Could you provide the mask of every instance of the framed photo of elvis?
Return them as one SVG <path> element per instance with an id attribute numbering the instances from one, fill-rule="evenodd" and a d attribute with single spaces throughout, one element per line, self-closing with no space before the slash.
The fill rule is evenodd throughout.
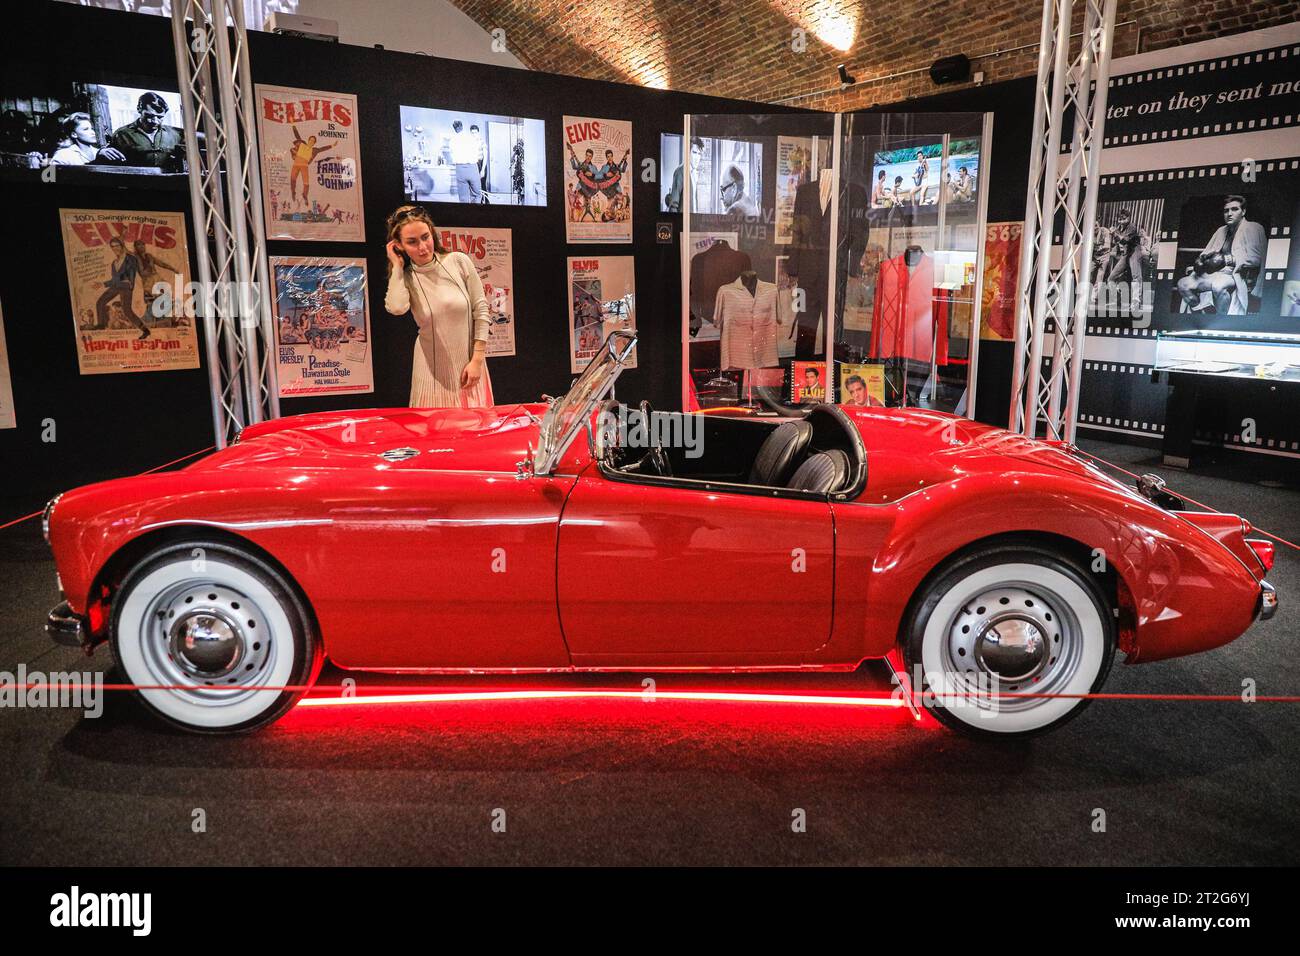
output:
<path id="1" fill-rule="evenodd" d="M 1264 195 L 1243 190 L 1191 197 L 1183 202 L 1179 218 L 1177 252 L 1174 263 L 1174 285 L 1170 301 L 1171 312 L 1188 313 L 1197 316 L 1235 316 L 1258 315 L 1261 311 L 1265 269 L 1274 209 Z"/>
<path id="2" fill-rule="evenodd" d="M 7 179 L 59 184 L 129 186 L 135 188 L 186 188 L 187 157 L 180 95 L 151 77 L 120 74 L 50 80 L 48 63 L 29 65 L 10 61 L 0 82 L 0 101 L 4 106 L 4 121 L 0 126 L 0 172 Z"/>

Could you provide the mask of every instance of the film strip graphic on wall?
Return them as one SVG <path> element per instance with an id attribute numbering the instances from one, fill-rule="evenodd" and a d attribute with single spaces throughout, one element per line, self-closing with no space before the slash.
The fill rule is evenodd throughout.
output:
<path id="1" fill-rule="evenodd" d="M 1110 82 L 1092 275 L 1094 284 L 1128 286 L 1132 294 L 1120 304 L 1097 302 L 1087 324 L 1078 426 L 1106 437 L 1121 435 L 1157 443 L 1164 432 L 1168 386 L 1153 373 L 1159 333 L 1197 329 L 1260 333 L 1300 333 L 1300 243 L 1291 242 L 1300 226 L 1300 51 L 1300 23 L 1115 61 Z M 1300 459 L 1300 417 L 1286 415 L 1268 391 L 1258 412 L 1260 384 L 1246 379 L 1241 389 L 1259 426 L 1251 442 L 1220 422 L 1195 434 L 1199 442 Z M 1257 262 L 1230 303 L 1192 292 L 1184 277 L 1198 269 L 1198 256 L 1225 249 Z M 1239 223 L 1224 219 L 1229 196 L 1240 208 Z"/>

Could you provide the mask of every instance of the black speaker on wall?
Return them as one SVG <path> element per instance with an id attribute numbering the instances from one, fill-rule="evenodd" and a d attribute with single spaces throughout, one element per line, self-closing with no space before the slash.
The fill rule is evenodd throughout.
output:
<path id="1" fill-rule="evenodd" d="M 930 66 L 929 73 L 934 83 L 938 85 L 967 81 L 971 74 L 971 60 L 963 53 L 937 60 Z"/>

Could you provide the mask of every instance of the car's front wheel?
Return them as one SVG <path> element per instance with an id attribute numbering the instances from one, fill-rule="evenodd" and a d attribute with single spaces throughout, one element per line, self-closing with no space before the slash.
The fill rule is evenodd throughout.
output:
<path id="1" fill-rule="evenodd" d="M 1053 728 L 1075 716 L 1102 685 L 1113 660 L 1116 641 L 1113 613 L 1095 577 L 1057 553 L 1032 545 L 1001 545 L 978 550 L 951 563 L 932 578 L 913 605 L 902 634 L 904 656 L 915 690 L 934 715 L 953 728 L 976 735 L 1025 736 Z"/>
<path id="2" fill-rule="evenodd" d="M 221 542 L 193 541 L 166 545 L 145 556 L 126 576 L 113 601 L 111 642 L 114 658 L 148 710 L 178 727 L 201 734 L 254 730 L 281 717 L 305 691 L 284 688 L 308 687 L 316 678 L 323 658 L 311 615 L 283 574 L 255 555 Z"/>

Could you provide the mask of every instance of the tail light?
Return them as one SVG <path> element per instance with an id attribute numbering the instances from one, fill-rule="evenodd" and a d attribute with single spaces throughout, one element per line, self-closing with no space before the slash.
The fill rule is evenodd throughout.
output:
<path id="1" fill-rule="evenodd" d="M 1275 557 L 1275 547 L 1272 541 L 1261 539 L 1246 539 L 1246 543 L 1254 553 L 1265 570 L 1269 571 L 1273 568 Z"/>

